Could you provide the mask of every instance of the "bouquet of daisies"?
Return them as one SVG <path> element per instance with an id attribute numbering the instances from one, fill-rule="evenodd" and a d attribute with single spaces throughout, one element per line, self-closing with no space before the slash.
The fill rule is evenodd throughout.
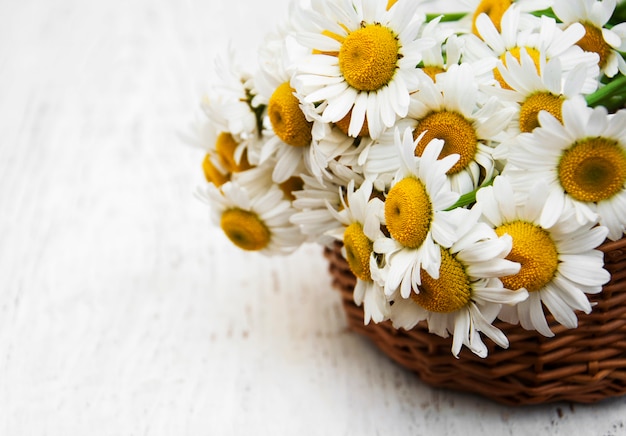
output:
<path id="1" fill-rule="evenodd" d="M 610 278 L 598 247 L 606 240 L 622 239 L 626 226 L 626 108 L 626 63 L 621 52 L 626 50 L 626 4 L 611 0 L 460 0 L 456 3 L 412 0 L 311 0 L 291 4 L 288 21 L 261 43 L 258 66 L 251 74 L 237 66 L 232 55 L 217 62 L 213 86 L 202 102 L 204 117 L 198 125 L 198 141 L 206 152 L 202 166 L 207 183 L 198 192 L 210 205 L 214 220 L 237 247 L 270 255 L 290 253 L 304 242 L 343 243 L 344 256 L 357 279 L 353 300 L 364 308 L 364 323 L 390 320 L 396 328 L 410 329 L 423 320 L 434 335 L 453 336 L 452 353 L 456 356 L 464 345 L 480 356 L 488 355 L 482 335 L 507 348 L 508 338 L 492 324 L 497 318 L 552 337 L 545 315 L 549 311 L 562 326 L 577 328 L 577 311 L 588 313 L 593 310 L 586 294 L 598 293 Z"/>

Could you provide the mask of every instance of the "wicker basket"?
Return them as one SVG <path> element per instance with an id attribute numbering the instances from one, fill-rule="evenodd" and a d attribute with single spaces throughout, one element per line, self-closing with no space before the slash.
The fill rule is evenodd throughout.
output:
<path id="1" fill-rule="evenodd" d="M 457 359 L 451 354 L 451 338 L 442 338 L 428 332 L 423 322 L 410 331 L 394 329 L 389 322 L 364 325 L 362 309 L 353 303 L 353 290 L 356 281 L 341 253 L 341 244 L 326 249 L 325 254 L 329 261 L 334 287 L 341 292 L 345 311 L 350 329 L 367 337 L 392 359 L 417 374 L 423 382 L 433 386 L 477 393 L 507 405 L 522 405 L 566 401 L 589 403 L 616 396 L 626 394 L 626 238 L 617 241 L 604 243 L 600 248 L 605 254 L 605 267 L 611 274 L 611 280 L 600 294 L 590 296 L 590 300 L 597 303 L 590 314 L 579 313 L 579 328 L 570 330 L 560 326 L 549 315 L 548 322 L 556 337 L 546 338 L 535 332 L 525 330 L 519 326 L 498 321 L 494 324 L 506 334 L 510 342 L 508 350 L 498 347 L 486 338 L 485 342 L 489 350 L 489 356 L 483 359 L 464 348 Z"/>

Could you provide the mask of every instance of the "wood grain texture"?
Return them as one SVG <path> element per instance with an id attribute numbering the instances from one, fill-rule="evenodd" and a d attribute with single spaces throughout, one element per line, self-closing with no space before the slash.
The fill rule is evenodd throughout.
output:
<path id="1" fill-rule="evenodd" d="M 179 136 L 196 114 L 198 101 L 209 82 L 213 58 L 231 41 L 243 60 L 254 54 L 259 37 L 285 17 L 287 1 L 235 2 L 156 0 L 120 1 L 0 1 L 0 435 L 259 435 L 494 434 L 625 435 L 626 398 L 589 406 L 563 404 L 517 409 L 500 406 L 473 396 L 430 389 L 379 354 L 370 344 L 348 331 L 319 246 L 307 246 L 286 259 L 270 259 L 237 251 L 209 222 L 207 208 L 191 195 L 200 178 L 200 152 L 183 144 Z"/>

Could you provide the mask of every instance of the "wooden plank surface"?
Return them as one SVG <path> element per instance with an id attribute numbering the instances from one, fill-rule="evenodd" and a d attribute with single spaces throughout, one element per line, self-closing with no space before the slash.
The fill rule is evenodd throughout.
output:
<path id="1" fill-rule="evenodd" d="M 198 101 L 208 84 L 213 59 L 230 41 L 244 60 L 255 53 L 259 38 L 285 17 L 287 0 L 256 2 L 176 1 L 0 0 L 0 435 L 368 435 L 499 434 L 610 435 L 626 434 L 626 398 L 589 406 L 562 404 L 518 409 L 500 406 L 473 396 L 430 389 L 380 355 L 369 343 L 347 331 L 337 295 L 330 286 L 320 248 L 309 245 L 286 259 L 269 259 L 237 251 L 210 223 L 206 207 L 191 195 L 200 180 L 200 152 L 183 144 L 179 136 L 196 114 Z"/>

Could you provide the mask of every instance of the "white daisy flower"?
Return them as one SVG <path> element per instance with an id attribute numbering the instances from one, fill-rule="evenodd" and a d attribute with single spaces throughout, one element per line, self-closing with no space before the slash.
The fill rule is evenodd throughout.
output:
<path id="1" fill-rule="evenodd" d="M 576 43 L 586 51 L 596 53 L 600 56 L 598 63 L 603 73 L 610 77 L 616 76 L 618 70 L 626 76 L 626 63 L 619 51 L 626 51 L 626 23 L 621 23 L 609 29 L 606 25 L 614 12 L 618 0 L 554 0 L 553 10 L 559 19 L 569 26 L 575 23 L 581 23 L 585 30 L 585 36 Z"/>
<path id="2" fill-rule="evenodd" d="M 485 92 L 496 96 L 502 101 L 509 101 L 519 105 L 515 115 L 510 133 L 530 132 L 539 125 L 538 118 L 539 111 L 546 110 L 558 119 L 562 121 L 562 106 L 563 102 L 582 93 L 594 92 L 597 85 L 598 66 L 590 68 L 582 64 L 567 73 L 563 72 L 560 61 L 557 57 L 546 63 L 544 55 L 540 54 L 540 68 L 538 72 L 533 60 L 523 46 L 520 51 L 520 62 L 510 53 L 506 53 L 506 65 L 499 60 L 498 69 L 510 89 L 495 87 L 483 87 Z M 501 158 L 498 153 L 494 152 L 496 159 Z M 593 87 L 584 87 L 591 82 Z"/>
<path id="3" fill-rule="evenodd" d="M 409 94 L 418 87 L 414 72 L 421 59 L 421 51 L 433 45 L 434 41 L 417 37 L 423 17 L 416 13 L 417 2 L 410 0 L 399 0 L 387 10 L 385 2 L 378 0 L 320 0 L 313 3 L 310 9 L 300 9 L 297 19 L 302 25 L 296 34 L 298 41 L 312 51 L 311 55 L 298 64 L 292 83 L 306 103 L 315 104 L 324 122 L 335 123 L 349 116 L 350 120 L 348 132 L 351 137 L 359 136 L 366 122 L 371 138 L 377 138 L 385 128 L 393 126 L 397 118 L 406 116 L 409 104 Z"/>
<path id="4" fill-rule="evenodd" d="M 334 161 L 329 161 L 328 172 L 323 180 L 307 175 L 302 175 L 303 185 L 302 189 L 293 193 L 295 197 L 292 205 L 298 210 L 291 218 L 292 222 L 300 227 L 302 233 L 322 245 L 329 246 L 338 239 L 334 236 L 342 232 L 343 225 L 337 219 L 336 214 L 331 212 L 331 208 L 337 211 L 342 207 L 344 193 L 343 189 L 351 180 L 359 186 L 363 181 L 363 177 L 352 170 Z"/>
<path id="5" fill-rule="evenodd" d="M 208 184 L 205 189 L 198 192 L 199 197 L 210 203 L 213 221 L 220 226 L 231 242 L 243 250 L 259 252 L 266 255 L 288 254 L 300 246 L 304 239 L 297 226 L 291 224 L 289 220 L 295 211 L 289 201 L 285 199 L 282 190 L 272 186 L 258 195 L 252 196 L 249 191 L 230 180 L 219 188 Z"/>
<path id="6" fill-rule="evenodd" d="M 204 152 L 204 158 L 201 165 L 205 180 L 210 183 L 220 186 L 224 183 L 229 180 L 229 174 L 222 163 L 222 159 L 217 154 L 214 149 L 216 134 L 213 124 L 207 120 L 203 113 L 201 118 L 197 117 L 191 124 L 189 129 L 179 135 L 183 142 Z"/>
<path id="7" fill-rule="evenodd" d="M 447 72 L 439 74 L 436 83 L 425 77 L 418 92 L 412 94 L 410 110 L 408 116 L 418 121 L 414 135 L 422 137 L 415 150 L 415 155 L 421 155 L 426 145 L 435 137 L 445 141 L 444 155 L 458 154 L 460 158 L 448 173 L 453 190 L 462 194 L 475 190 L 483 181 L 491 179 L 494 169 L 491 142 L 497 141 L 514 114 L 514 108 L 504 108 L 495 97 L 487 100 L 473 79 L 473 70 L 469 64 L 452 65 Z"/>
<path id="8" fill-rule="evenodd" d="M 365 178 L 369 180 L 373 181 L 376 189 L 382 192 L 388 191 L 396 175 L 402 164 L 402 160 L 398 150 L 395 131 L 396 130 L 403 132 L 408 128 L 413 130 L 416 124 L 415 120 L 407 118 L 397 121 L 394 132 L 390 129 L 386 130 L 378 139 L 373 141 L 361 150 L 357 162 Z"/>
<path id="9" fill-rule="evenodd" d="M 263 108 L 253 101 L 257 92 L 255 87 L 253 75 L 240 68 L 235 62 L 233 54 L 226 57 L 217 57 L 215 63 L 215 82 L 201 102 L 201 107 L 216 132 L 230 135 L 232 141 L 237 144 L 235 149 L 229 152 L 228 165 L 246 165 L 243 160 L 254 164 L 258 163 L 259 157 L 261 134 L 261 115 Z"/>
<path id="10" fill-rule="evenodd" d="M 396 293 L 391 309 L 390 318 L 396 328 L 412 329 L 420 320 L 426 320 L 429 331 L 443 337 L 453 334 L 452 352 L 457 358 L 463 344 L 476 354 L 486 358 L 488 351 L 478 332 L 482 332 L 500 346 L 507 349 L 509 343 L 505 335 L 492 324 L 503 304 L 508 305 L 519 304 L 529 296 L 525 290 L 514 292 L 504 288 L 498 276 L 518 273 L 520 265 L 504 259 L 511 249 L 512 239 L 507 235 L 499 237 L 487 224 L 477 222 L 480 215 L 479 207 L 469 211 L 461 208 L 463 220 L 459 223 L 458 238 L 450 248 L 439 247 L 441 254 L 441 268 L 437 278 L 433 278 L 422 269 L 421 274 L 421 283 L 416 292 L 408 298 L 402 298 Z"/>
<path id="11" fill-rule="evenodd" d="M 303 186 L 303 179 L 298 176 L 294 176 L 281 183 L 275 183 L 272 178 L 272 175 L 276 162 L 270 159 L 262 163 L 247 170 L 232 174 L 231 179 L 234 183 L 246 189 L 250 196 L 253 197 L 261 195 L 266 191 L 274 187 L 279 188 L 283 193 L 286 200 L 291 201 L 295 200 L 294 192 L 301 190 Z"/>
<path id="12" fill-rule="evenodd" d="M 435 39 L 435 45 L 431 48 L 424 50 L 422 54 L 422 63 L 421 70 L 429 76 L 434 81 L 436 81 L 436 75 L 447 70 L 449 66 L 458 64 L 460 63 L 463 47 L 463 40 L 457 36 L 449 26 L 445 26 L 440 23 L 442 16 L 439 16 L 427 23 L 423 28 L 421 33 L 421 37 Z"/>
<path id="13" fill-rule="evenodd" d="M 501 277 L 504 287 L 514 290 L 523 289 L 529 291 L 529 299 L 512 308 L 503 308 L 500 317 L 507 322 L 515 323 L 520 322 L 525 329 L 536 330 L 544 336 L 553 336 L 545 318 L 542 303 L 558 322 L 568 328 L 575 328 L 577 324 L 576 310 L 591 313 L 591 306 L 586 295 L 600 292 L 603 285 L 610 279 L 610 275 L 603 267 L 603 252 L 594 249 L 605 240 L 607 229 L 594 223 L 579 224 L 571 216 L 575 213 L 571 207 L 561 211 L 559 219 L 550 226 L 541 225 L 541 213 L 551 202 L 549 191 L 542 182 L 534 184 L 522 201 L 516 201 L 517 196 L 506 177 L 500 176 L 495 179 L 493 186 L 480 189 L 477 194 L 477 204 L 481 206 L 484 217 L 494 228 L 498 235 L 510 234 L 513 241 L 512 250 L 506 258 L 521 264 L 521 268 L 517 274 Z"/>
<path id="14" fill-rule="evenodd" d="M 547 62 L 558 57 L 564 72 L 568 72 L 581 63 L 590 67 L 597 64 L 598 56 L 594 53 L 584 52 L 576 43 L 584 36 L 585 30 L 581 24 L 575 23 L 564 30 L 560 29 L 554 19 L 544 16 L 537 20 L 537 26 L 527 28 L 520 23 L 520 9 L 514 4 L 504 14 L 502 18 L 502 32 L 498 31 L 490 19 L 484 14 L 479 15 L 476 20 L 477 29 L 483 41 L 472 35 L 468 35 L 466 41 L 466 60 L 481 64 L 483 68 L 490 65 L 493 70 L 494 77 L 503 88 L 508 88 L 508 84 L 504 81 L 496 67 L 498 59 L 506 64 L 506 53 L 510 52 L 515 58 L 520 59 L 520 51 L 523 46 L 535 63 L 536 68 L 540 70 L 540 54 L 544 55 Z"/>
<path id="15" fill-rule="evenodd" d="M 438 278 L 441 256 L 439 246 L 450 247 L 456 239 L 455 229 L 458 223 L 454 217 L 458 214 L 460 209 L 446 211 L 459 199 L 459 194 L 452 191 L 446 173 L 458 160 L 458 155 L 450 155 L 438 160 L 443 147 L 443 140 L 434 140 L 425 148 L 421 157 L 414 156 L 414 150 L 421 137 L 414 141 L 411 129 L 406 129 L 401 140 L 399 130 L 396 131 L 396 140 L 402 160 L 402 165 L 385 200 L 385 224 L 390 236 L 376 240 L 374 244 L 374 251 L 384 255 L 389 268 L 385 284 L 385 292 L 388 296 L 400 286 L 402 298 L 408 298 L 421 282 L 421 269 L 425 270 L 433 277 Z"/>
<path id="16" fill-rule="evenodd" d="M 220 132 L 216 130 L 216 125 L 202 114 L 202 119 L 196 120 L 192 125 L 190 130 L 182 135 L 182 139 L 187 143 L 203 151 L 204 153 L 204 158 L 201 165 L 206 181 L 218 187 L 230 180 L 235 174 L 246 171 L 253 167 L 248 161 L 249 141 L 238 142 L 233 135 L 227 132 Z"/>
<path id="17" fill-rule="evenodd" d="M 379 272 L 378 257 L 373 250 L 373 241 L 384 237 L 381 227 L 384 211 L 383 202 L 377 197 L 372 198 L 373 186 L 371 182 L 365 181 L 356 191 L 353 179 L 348 184 L 346 192 L 346 201 L 342 201 L 342 211 L 336 212 L 334 208 L 329 209 L 342 225 L 343 232 L 336 237 L 343 242 L 343 254 L 357 280 L 353 295 L 355 304 L 364 306 L 364 323 L 368 324 L 372 319 L 376 324 L 388 319 L 390 306 L 383 289 L 381 276 Z"/>
<path id="18" fill-rule="evenodd" d="M 276 161 L 272 179 L 277 183 L 281 183 L 294 176 L 298 176 L 303 165 L 310 169 L 310 147 L 312 139 L 312 120 L 305 115 L 300 99 L 291 84 L 291 72 L 289 68 L 290 62 L 286 61 L 288 49 L 287 44 L 296 44 L 289 35 L 269 35 L 265 49 L 259 53 L 260 66 L 256 79 L 258 95 L 255 101 L 266 106 L 267 112 L 264 124 L 266 137 L 261 151 L 260 162 L 272 158 Z"/>
<path id="19" fill-rule="evenodd" d="M 598 219 L 600 224 L 609 228 L 608 239 L 616 240 L 622 237 L 626 227 L 626 110 L 621 110 L 610 116 L 604 107 L 588 108 L 582 95 L 563 102 L 563 124 L 544 110 L 539 115 L 540 126 L 531 133 L 520 134 L 510 145 L 509 166 L 505 169 L 515 186 L 531 186 L 535 180 L 545 180 L 549 190 L 549 198 L 542 214 L 540 222 L 543 227 L 551 228 L 561 215 L 570 208 L 574 208 L 576 220 L 581 224 Z"/>
<path id="20" fill-rule="evenodd" d="M 468 16 L 460 22 L 471 28 L 471 32 L 478 36 L 475 19 L 482 14 L 486 14 L 499 32 L 502 28 L 502 18 L 506 11 L 514 4 L 522 12 L 528 13 L 549 8 L 552 4 L 552 0 L 459 0 L 464 7 L 457 12 L 465 11 L 469 12 Z M 526 19 L 532 20 L 531 16 L 525 16 Z"/>
<path id="21" fill-rule="evenodd" d="M 311 145 L 311 150 L 310 169 L 312 174 L 319 178 L 324 176 L 328 178 L 328 173 L 327 168 L 330 162 L 335 161 L 356 171 L 360 172 L 358 160 L 360 153 L 375 141 L 369 137 L 367 132 L 362 132 L 363 134 L 356 137 L 349 136 L 347 132 L 349 121 L 342 120 L 334 124 L 324 122 L 319 119 L 319 115 L 313 115 L 316 119 L 313 124 L 313 139 Z"/>
<path id="22" fill-rule="evenodd" d="M 216 78 L 202 103 L 202 107 L 207 116 L 219 131 L 229 132 L 240 140 L 259 136 L 257 117 L 255 111 L 256 107 L 252 103 L 255 93 L 253 75 L 242 69 L 235 63 L 233 54 L 229 53 L 228 57 L 216 57 L 214 71 Z"/>

